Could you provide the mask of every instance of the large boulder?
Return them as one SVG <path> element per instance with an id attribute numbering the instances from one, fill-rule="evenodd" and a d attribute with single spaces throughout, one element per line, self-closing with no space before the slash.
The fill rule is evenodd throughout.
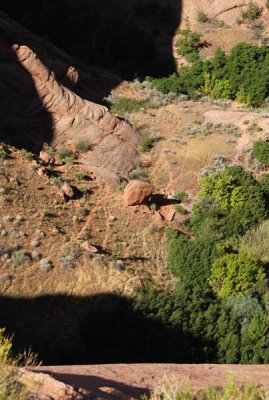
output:
<path id="1" fill-rule="evenodd" d="M 124 201 L 127 206 L 131 206 L 141 204 L 151 196 L 154 190 L 154 185 L 150 184 L 151 183 L 135 180 L 129 183 L 125 188 L 124 193 Z"/>

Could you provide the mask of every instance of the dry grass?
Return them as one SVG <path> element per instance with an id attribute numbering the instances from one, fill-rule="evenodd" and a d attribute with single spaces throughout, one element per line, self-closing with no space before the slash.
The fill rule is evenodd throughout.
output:
<path id="1" fill-rule="evenodd" d="M 260 224 L 257 228 L 252 229 L 246 233 L 240 241 L 239 246 L 240 250 L 248 255 L 255 256 L 263 262 L 268 263 L 269 261 L 269 219 Z"/>

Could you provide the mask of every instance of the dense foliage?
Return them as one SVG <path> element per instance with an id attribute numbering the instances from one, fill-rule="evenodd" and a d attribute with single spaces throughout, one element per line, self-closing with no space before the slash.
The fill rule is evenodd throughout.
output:
<path id="1" fill-rule="evenodd" d="M 255 289 L 255 286 L 266 279 L 266 275 L 263 268 L 255 257 L 247 257 L 243 254 L 226 254 L 220 258 L 216 259 L 213 263 L 211 271 L 211 275 L 209 281 L 210 285 L 219 297 L 225 297 L 237 295 L 244 295 Z"/>
<path id="2" fill-rule="evenodd" d="M 191 361 L 199 362 L 238 363 L 260 363 L 269 362 L 269 324 L 267 286 L 267 266 L 264 262 L 264 254 L 268 246 L 266 241 L 268 222 L 264 221 L 262 230 L 255 228 L 260 221 L 265 220 L 267 213 L 266 192 L 261 184 L 241 168 L 233 166 L 225 169 L 221 172 L 214 172 L 200 179 L 200 190 L 191 217 L 191 228 L 195 238 L 190 238 L 170 228 L 166 232 L 168 243 L 168 263 L 177 280 L 175 292 L 162 293 L 146 288 L 140 295 L 138 304 L 145 313 L 162 321 L 167 327 L 171 327 L 181 333 L 182 346 L 188 347 Z M 246 234 L 242 243 L 240 238 L 239 252 L 236 244 L 241 236 L 249 228 L 258 230 L 255 236 L 256 244 L 254 249 L 249 242 L 254 233 Z M 261 250 L 257 244 L 264 236 L 265 242 Z M 187 336 L 189 341 L 183 342 Z"/>
<path id="3" fill-rule="evenodd" d="M 269 94 L 269 78 L 268 74 L 269 62 L 269 48 L 265 46 L 260 47 L 245 43 L 240 43 L 233 48 L 230 54 L 226 54 L 220 49 L 216 50 L 215 54 L 211 59 L 203 60 L 198 56 L 199 45 L 197 44 L 198 36 L 191 40 L 195 32 L 190 32 L 186 40 L 186 33 L 178 43 L 178 50 L 180 54 L 191 55 L 193 63 L 188 66 L 181 67 L 177 76 L 162 79 L 161 84 L 158 79 L 151 81 L 156 89 L 166 92 L 170 91 L 176 93 L 183 93 L 189 95 L 192 99 L 198 96 L 207 95 L 214 98 L 221 98 L 235 100 L 243 103 L 255 105 L 260 105 Z"/>

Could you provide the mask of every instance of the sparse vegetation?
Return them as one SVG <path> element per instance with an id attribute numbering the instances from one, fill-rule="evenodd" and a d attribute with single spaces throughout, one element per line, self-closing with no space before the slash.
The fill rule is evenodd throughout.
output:
<path id="1" fill-rule="evenodd" d="M 242 12 L 242 18 L 243 22 L 247 22 L 246 21 L 250 22 L 255 20 L 259 18 L 262 14 L 263 8 L 258 6 L 258 5 L 256 2 L 252 1 L 250 1 L 246 10 Z"/>
<path id="2" fill-rule="evenodd" d="M 153 391 L 149 398 L 145 395 L 139 398 L 139 400 L 215 400 L 266 400 L 268 397 L 268 391 L 256 383 L 252 382 L 241 384 L 236 383 L 235 380 L 230 378 L 226 382 L 222 388 L 211 388 L 199 390 L 198 392 L 193 389 L 190 384 L 181 385 L 183 383 L 171 382 L 166 382 L 159 388 Z"/>
<path id="3" fill-rule="evenodd" d="M 126 113 L 132 113 L 140 111 L 141 109 L 145 109 L 146 110 L 150 108 L 154 108 L 154 107 L 149 101 L 143 100 L 139 100 L 131 98 L 123 97 L 118 97 L 112 101 L 110 101 L 110 110 L 111 112 L 119 115 L 123 115 Z"/>

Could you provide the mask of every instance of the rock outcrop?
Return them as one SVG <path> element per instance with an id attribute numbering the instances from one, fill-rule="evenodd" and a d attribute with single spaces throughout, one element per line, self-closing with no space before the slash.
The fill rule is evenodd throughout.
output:
<path id="1" fill-rule="evenodd" d="M 124 192 L 124 201 L 127 206 L 131 206 L 141 204 L 147 199 L 151 196 L 154 190 L 154 186 L 151 183 L 135 180 L 133 181 L 132 181 L 125 187 Z"/>
<path id="2" fill-rule="evenodd" d="M 196 391 L 210 387 L 221 387 L 230 378 L 236 378 L 236 382 L 253 382 L 268 389 L 269 385 L 268 373 L 269 369 L 268 365 L 240 365 L 192 364 L 121 364 L 111 365 L 105 365 L 60 366 L 48 367 L 37 367 L 36 370 L 40 372 L 53 374 L 50 379 L 56 379 L 60 387 L 61 381 L 68 385 L 74 385 L 83 389 L 87 397 L 94 400 L 105 400 L 110 399 L 127 400 L 132 397 L 139 398 L 141 394 L 149 394 L 151 390 L 159 388 L 164 383 L 176 383 L 183 386 L 188 384 Z M 57 400 L 52 395 L 50 399 Z"/>
<path id="3" fill-rule="evenodd" d="M 134 158 L 137 156 L 137 147 L 139 140 L 139 134 L 126 122 L 117 118 L 109 112 L 105 106 L 98 105 L 94 103 L 83 99 L 57 81 L 55 74 L 46 67 L 32 50 L 27 46 L 22 46 L 14 45 L 13 48 L 19 62 L 22 66 L 30 75 L 34 83 L 38 98 L 38 103 L 41 99 L 43 109 L 51 116 L 53 133 L 51 143 L 56 146 L 60 144 L 70 144 L 82 139 L 90 142 L 92 146 L 92 150 L 85 153 L 79 161 L 84 164 L 86 168 L 92 172 L 99 173 L 109 182 L 115 182 L 120 177 L 128 178 L 128 173 L 132 168 Z M 38 108 L 40 104 L 32 104 L 33 109 Z"/>

